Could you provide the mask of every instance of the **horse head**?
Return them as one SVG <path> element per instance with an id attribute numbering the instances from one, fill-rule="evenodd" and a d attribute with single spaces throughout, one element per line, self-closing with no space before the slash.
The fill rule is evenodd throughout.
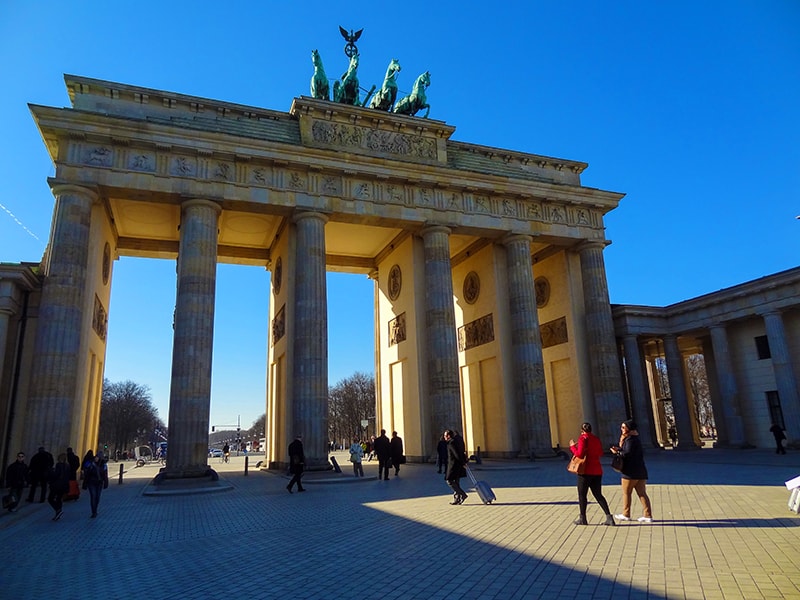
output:
<path id="1" fill-rule="evenodd" d="M 416 84 L 417 86 L 421 86 L 423 90 L 428 87 L 431 83 L 429 70 L 417 77 Z"/>
<path id="2" fill-rule="evenodd" d="M 393 58 L 390 63 L 387 69 L 386 75 L 386 79 L 391 79 L 395 78 L 397 73 L 401 71 L 401 67 L 398 59 Z"/>
<path id="3" fill-rule="evenodd" d="M 322 65 L 321 58 L 319 53 L 317 49 L 313 50 L 312 50 L 311 54 L 312 62 L 315 67 L 321 67 Z"/>

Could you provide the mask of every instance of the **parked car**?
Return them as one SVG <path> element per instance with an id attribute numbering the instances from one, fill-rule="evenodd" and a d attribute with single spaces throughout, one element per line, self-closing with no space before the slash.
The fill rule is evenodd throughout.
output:
<path id="1" fill-rule="evenodd" d="M 219 448 L 210 448 L 209 451 L 209 457 L 212 457 L 217 458 L 222 457 L 223 451 Z"/>

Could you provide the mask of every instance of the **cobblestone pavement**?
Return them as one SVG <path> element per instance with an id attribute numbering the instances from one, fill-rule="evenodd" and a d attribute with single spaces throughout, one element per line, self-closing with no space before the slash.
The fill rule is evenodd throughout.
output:
<path id="1" fill-rule="evenodd" d="M 449 490 L 432 465 L 403 465 L 400 476 L 379 482 L 376 463 L 365 463 L 366 479 L 354 479 L 344 454 L 337 455 L 345 473 L 306 474 L 306 493 L 287 494 L 284 475 L 251 470 L 244 476 L 244 457 L 234 457 L 228 465 L 209 458 L 209 462 L 234 489 L 215 493 L 153 497 L 143 493 L 158 467 L 124 465 L 124 484 L 118 485 L 118 463 L 109 463 L 114 480 L 102 496 L 98 519 L 89 519 L 88 494 L 65 505 L 63 518 L 55 523 L 48 504 L 25 504 L 17 512 L 0 515 L 1 595 L 5 598 L 203 599 L 320 598 L 422 599 L 609 598 L 615 599 L 800 598 L 800 516 L 787 510 L 788 492 L 783 482 L 800 474 L 800 451 L 778 456 L 765 450 L 702 450 L 694 452 L 651 451 L 647 457 L 655 522 L 602 526 L 603 516 L 597 504 L 589 504 L 589 527 L 574 526 L 578 511 L 574 477 L 565 471 L 565 461 L 516 462 L 484 461 L 474 472 L 493 486 L 498 501 L 486 507 L 472 491 L 464 506 L 450 506 Z M 614 512 L 621 512 L 619 475 L 606 466 L 603 490 Z M 634 517 L 640 508 L 634 496 Z"/>

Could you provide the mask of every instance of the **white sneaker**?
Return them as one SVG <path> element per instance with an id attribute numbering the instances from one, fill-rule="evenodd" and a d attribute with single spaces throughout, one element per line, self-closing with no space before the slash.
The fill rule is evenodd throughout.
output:
<path id="1" fill-rule="evenodd" d="M 636 519 L 640 522 L 646 523 L 650 523 L 653 522 L 653 519 L 649 517 L 645 517 L 643 516 Z"/>
<path id="2" fill-rule="evenodd" d="M 629 517 L 625 516 L 622 514 L 617 514 L 613 516 L 615 517 L 615 519 L 622 521 L 629 521 L 630 519 Z"/>

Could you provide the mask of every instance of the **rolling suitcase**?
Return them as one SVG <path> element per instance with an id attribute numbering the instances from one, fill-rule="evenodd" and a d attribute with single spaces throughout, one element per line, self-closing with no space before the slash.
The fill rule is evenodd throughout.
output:
<path id="1" fill-rule="evenodd" d="M 484 504 L 490 504 L 497 498 L 489 485 L 484 481 L 478 481 L 468 466 L 466 468 L 467 474 L 474 486 L 477 493 Z"/>

